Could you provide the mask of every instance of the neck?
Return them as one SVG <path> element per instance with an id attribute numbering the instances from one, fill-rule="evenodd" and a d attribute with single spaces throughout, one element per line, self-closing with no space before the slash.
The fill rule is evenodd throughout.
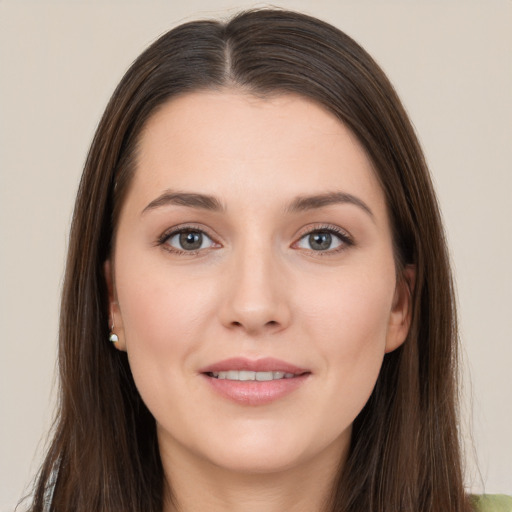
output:
<path id="1" fill-rule="evenodd" d="M 189 512 L 203 510 L 210 512 L 281 512 L 285 510 L 289 512 L 325 512 L 339 468 L 340 460 L 340 448 L 330 446 L 325 453 L 297 466 L 269 473 L 247 472 L 234 471 L 216 466 L 203 460 L 196 460 L 178 457 L 169 457 L 162 453 L 162 459 L 169 490 L 166 494 L 164 512 Z"/>

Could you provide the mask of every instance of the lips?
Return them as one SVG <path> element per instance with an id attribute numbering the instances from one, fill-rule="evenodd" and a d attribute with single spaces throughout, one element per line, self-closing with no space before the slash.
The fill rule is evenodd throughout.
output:
<path id="1" fill-rule="evenodd" d="M 284 361 L 273 358 L 264 358 L 256 360 L 253 360 L 245 358 L 230 358 L 210 365 L 200 370 L 201 373 L 216 373 L 229 371 L 231 370 L 261 372 L 280 372 L 298 375 L 305 373 L 309 373 L 309 371 Z"/>
<path id="2" fill-rule="evenodd" d="M 266 358 L 255 360 L 243 358 L 231 358 L 213 364 L 201 369 L 200 372 L 212 389 L 223 397 L 242 405 L 263 405 L 283 398 L 297 389 L 306 382 L 312 372 L 308 370 L 274 358 Z"/>

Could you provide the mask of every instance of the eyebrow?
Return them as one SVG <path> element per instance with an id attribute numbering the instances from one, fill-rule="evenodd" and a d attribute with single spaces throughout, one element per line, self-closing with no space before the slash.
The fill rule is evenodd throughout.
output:
<path id="1" fill-rule="evenodd" d="M 359 198 L 351 194 L 339 191 L 305 196 L 300 196 L 294 199 L 285 209 L 285 213 L 294 213 L 317 209 L 336 204 L 351 204 L 357 206 L 370 216 L 374 221 L 374 214 L 367 204 Z M 148 204 L 142 212 L 142 214 L 160 207 L 171 205 L 175 205 L 217 212 L 221 212 L 226 210 L 220 200 L 213 196 L 199 193 L 183 192 L 167 190 Z"/>
<path id="2" fill-rule="evenodd" d="M 166 191 L 147 205 L 142 212 L 143 214 L 150 210 L 169 205 L 175 205 L 212 211 L 224 211 L 225 209 L 221 202 L 213 196 L 203 194 L 182 192 L 166 190 Z"/>
<path id="3" fill-rule="evenodd" d="M 322 194 L 318 194 L 309 196 L 298 196 L 286 209 L 286 211 L 291 213 L 317 209 L 336 204 L 351 204 L 357 206 L 369 215 L 374 221 L 374 214 L 367 204 L 359 198 L 351 194 L 339 191 L 335 192 L 330 192 Z"/>

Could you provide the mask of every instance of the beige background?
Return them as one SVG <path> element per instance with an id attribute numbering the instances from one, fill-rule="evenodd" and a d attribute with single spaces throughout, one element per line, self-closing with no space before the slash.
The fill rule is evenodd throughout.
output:
<path id="1" fill-rule="evenodd" d="M 56 349 L 58 305 L 68 229 L 75 191 L 90 139 L 109 96 L 130 62 L 157 36 L 178 23 L 198 17 L 225 16 L 241 7 L 258 5 L 244 0 L 190 0 L 186 2 L 100 1 L 37 2 L 0 0 L 0 220 L 1 224 L 0 331 L 0 511 L 11 511 L 39 464 L 43 436 L 49 424 L 54 398 L 54 362 Z M 512 493 L 512 226 L 512 2 L 508 0 L 383 1 L 283 0 L 275 4 L 305 11 L 329 21 L 353 36 L 378 60 L 395 84 L 415 124 L 434 175 L 446 223 L 457 278 L 465 364 L 463 436 L 468 440 L 472 422 L 481 476 L 476 471 L 470 442 L 468 446 L 468 489 Z"/>

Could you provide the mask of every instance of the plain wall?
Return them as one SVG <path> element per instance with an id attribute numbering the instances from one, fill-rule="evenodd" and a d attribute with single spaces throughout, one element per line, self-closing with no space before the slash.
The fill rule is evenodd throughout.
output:
<path id="1" fill-rule="evenodd" d="M 37 2 L 0 0 L 0 260 L 0 511 L 12 511 L 38 466 L 55 399 L 55 364 L 59 299 L 69 224 L 78 181 L 90 141 L 109 96 L 132 60 L 155 38 L 176 24 L 200 17 L 225 17 L 243 7 L 262 5 L 242 0 L 189 0 L 185 2 L 109 1 Z M 468 490 L 512 493 L 512 228 L 512 4 L 511 0 L 383 1 L 276 0 L 275 5 L 301 10 L 329 21 L 356 39 L 377 59 L 394 83 L 416 127 L 432 171 L 445 221 L 457 281 L 464 363 L 463 432 L 468 453 Z M 471 428 L 481 476 L 476 469 L 470 437 Z"/>

